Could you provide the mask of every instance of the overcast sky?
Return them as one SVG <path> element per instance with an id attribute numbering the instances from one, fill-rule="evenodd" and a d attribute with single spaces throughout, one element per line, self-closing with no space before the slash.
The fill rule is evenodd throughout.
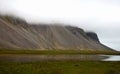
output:
<path id="1" fill-rule="evenodd" d="M 59 23 L 64 23 L 69 24 L 80 27 L 87 31 L 93 31 L 97 33 L 101 42 L 106 45 L 120 51 L 120 0 L 0 0 L 0 13 L 3 14 L 8 14 L 8 13 L 13 15 L 14 14 L 20 17 L 25 19 L 29 22 L 35 22 L 54 23 L 58 22 Z"/>

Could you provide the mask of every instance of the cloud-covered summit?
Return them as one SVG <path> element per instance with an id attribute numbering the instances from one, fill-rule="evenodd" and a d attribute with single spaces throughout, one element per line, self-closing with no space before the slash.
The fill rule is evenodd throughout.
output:
<path id="1" fill-rule="evenodd" d="M 9 14 L 16 15 L 27 20 L 28 22 L 32 22 L 39 23 L 37 22 L 52 23 L 57 22 L 64 23 L 73 24 L 76 26 L 81 27 L 89 31 L 93 31 L 97 32 L 99 37 L 100 37 L 100 41 L 108 45 L 109 46 L 113 47 L 115 49 L 119 50 L 120 39 L 120 33 L 119 35 L 120 29 L 119 31 L 120 27 L 120 1 L 118 0 L 0 0 L 0 13 L 3 14 Z"/>

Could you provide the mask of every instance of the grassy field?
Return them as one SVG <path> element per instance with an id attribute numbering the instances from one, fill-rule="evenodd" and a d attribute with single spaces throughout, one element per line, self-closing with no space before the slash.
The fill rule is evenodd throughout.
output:
<path id="1" fill-rule="evenodd" d="M 43 54 L 47 55 L 48 54 L 52 55 L 61 54 L 102 54 L 115 55 L 120 55 L 120 52 L 112 51 L 91 51 L 89 50 L 85 51 L 81 50 L 83 51 L 78 50 L 74 51 L 76 50 L 6 50 L 0 49 L 0 54 Z"/>
<path id="2" fill-rule="evenodd" d="M 0 74 L 120 74 L 120 62 L 103 62 L 93 61 L 95 62 L 91 61 L 42 61 L 38 62 L 29 62 L 25 63 L 15 62 L 0 62 Z"/>
<path id="3" fill-rule="evenodd" d="M 106 62 L 100 61 L 102 62 L 98 61 L 83 61 L 67 60 L 68 61 L 62 60 L 58 60 L 60 61 L 55 60 L 51 61 L 50 60 L 48 61 L 30 62 L 0 62 L 0 74 L 120 74 L 120 62 Z M 6 50 L 0 49 L 0 55 L 6 55 L 19 54 L 23 55 L 21 54 L 40 54 L 49 55 L 66 54 L 70 55 L 75 54 L 101 54 L 120 55 L 120 52 L 104 51 L 82 51 L 66 50 Z"/>

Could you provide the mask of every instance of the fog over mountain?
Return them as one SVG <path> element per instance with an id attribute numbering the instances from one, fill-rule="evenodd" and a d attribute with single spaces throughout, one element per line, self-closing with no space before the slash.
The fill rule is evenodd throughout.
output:
<path id="1" fill-rule="evenodd" d="M 92 31 L 97 33 L 100 41 L 101 42 L 117 50 L 120 50 L 120 33 L 119 35 L 120 29 L 120 1 L 118 0 L 0 0 L 0 14 L 9 14 L 18 16 L 22 18 L 23 18 L 29 22 L 40 23 L 40 22 L 45 23 L 61 23 L 70 24 L 74 26 L 78 26 L 78 27 L 82 28 L 87 31 Z"/>
<path id="2" fill-rule="evenodd" d="M 71 26 L 66 26 L 62 24 L 57 23 L 51 24 L 41 24 L 43 23 L 35 24 L 30 24 L 23 20 L 17 17 L 10 16 L 6 15 L 6 16 L 1 15 L 0 18 L 0 48 L 4 49 L 3 48 L 11 50 L 13 49 L 16 50 L 35 50 L 83 50 L 100 51 L 112 51 L 114 50 L 106 46 L 101 43 L 100 42 L 98 37 L 96 33 L 92 32 L 86 32 L 82 29 L 77 27 Z"/>

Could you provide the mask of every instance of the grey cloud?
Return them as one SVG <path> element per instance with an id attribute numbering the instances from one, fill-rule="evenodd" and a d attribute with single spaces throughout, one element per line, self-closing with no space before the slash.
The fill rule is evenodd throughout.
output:
<path id="1" fill-rule="evenodd" d="M 65 23 L 80 27 L 86 30 L 87 31 L 93 31 L 97 33 L 99 37 L 101 42 L 105 44 L 118 50 L 120 50 L 120 49 L 117 48 L 120 48 L 120 29 L 120 14 L 119 16 L 120 8 L 120 0 L 71 0 L 69 1 L 73 1 L 74 5 L 72 6 L 68 5 L 69 6 L 68 8 L 67 5 L 62 7 L 66 7 L 64 10 L 64 8 L 60 8 L 62 6 L 58 6 L 56 5 L 58 4 L 54 4 L 57 6 L 52 6 L 54 7 L 58 7 L 58 8 L 54 8 L 58 10 L 58 11 L 52 9 L 51 5 L 48 6 L 51 8 L 47 9 L 46 9 L 47 7 L 38 8 L 40 7 L 38 3 L 37 6 L 38 4 L 37 8 L 34 9 L 34 6 L 36 5 L 30 6 L 31 4 L 27 7 L 31 7 L 33 8 L 28 8 L 30 10 L 28 10 L 25 8 L 25 11 L 21 9 L 21 7 L 26 7 L 28 5 L 26 4 L 28 3 L 24 3 L 28 1 L 33 2 L 32 0 L 22 0 L 23 2 L 23 3 L 27 5 L 25 6 L 19 3 L 21 0 L 4 0 L 0 0 L 0 13 L 3 14 L 14 14 L 23 18 L 27 20 L 27 21 L 36 22 L 55 22 Z M 36 10 L 33 12 L 37 12 L 37 13 L 32 14 L 32 11 L 30 9 Z M 62 5 L 63 2 L 64 4 L 64 0 L 60 0 L 61 2 L 62 3 L 58 5 Z M 42 13 L 46 13 L 45 16 L 38 15 L 41 14 Z M 16 6 L 17 2 L 18 1 L 18 4 L 20 4 L 20 9 L 17 5 Z M 41 1 L 43 0 L 34 0 L 38 2 Z M 45 12 L 48 11 L 48 10 L 50 9 L 50 11 L 49 12 Z M 78 5 L 83 5 L 83 7 L 81 6 Z M 94 6 L 89 6 L 89 5 L 93 5 Z M 51 3 L 51 4 L 54 3 L 54 2 Z M 50 16 L 53 15 L 53 17 Z M 113 9 L 114 11 L 111 10 Z M 70 0 L 66 0 L 68 1 Z M 61 9 L 61 13 L 60 11 Z M 108 9 L 108 13 L 107 11 Z M 59 13 L 57 12 L 59 11 Z M 77 2 L 74 2 L 75 1 Z M 68 3 L 69 5 L 69 2 Z M 74 6 L 76 7 L 73 7 Z M 107 7 L 104 7 L 105 6 Z M 44 11 L 45 10 L 47 11 Z M 46 16 L 47 15 L 49 16 Z"/>

